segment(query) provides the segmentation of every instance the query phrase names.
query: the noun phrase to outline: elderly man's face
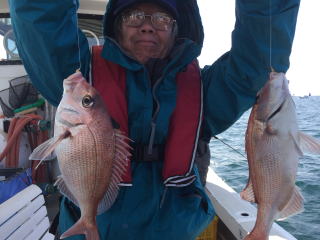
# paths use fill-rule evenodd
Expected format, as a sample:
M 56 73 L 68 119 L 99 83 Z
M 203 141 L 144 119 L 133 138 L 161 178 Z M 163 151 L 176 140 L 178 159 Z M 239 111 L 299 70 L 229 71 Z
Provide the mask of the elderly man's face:
M 175 37 L 172 30 L 173 26 L 173 23 L 168 25 L 167 29 L 160 29 L 152 23 L 150 17 L 146 16 L 144 22 L 139 26 L 134 26 L 124 19 L 121 23 L 120 35 L 118 39 L 120 46 L 131 56 L 137 60 L 141 63 L 145 63 L 151 58 L 164 58 L 168 52 L 171 48 Z M 155 4 L 149 3 L 143 3 L 136 5 L 131 9 L 127 12 L 129 13 L 133 11 L 142 12 L 146 15 L 151 15 L 155 13 L 165 13 L 170 16 L 168 12 L 164 9 Z

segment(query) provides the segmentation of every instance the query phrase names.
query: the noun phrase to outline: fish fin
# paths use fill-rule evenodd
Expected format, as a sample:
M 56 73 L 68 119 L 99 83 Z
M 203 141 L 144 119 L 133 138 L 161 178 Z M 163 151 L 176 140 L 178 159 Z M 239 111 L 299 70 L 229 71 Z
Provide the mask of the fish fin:
M 55 181 L 54 186 L 57 186 L 60 192 L 65 196 L 77 206 L 79 207 L 78 201 L 76 199 L 73 195 L 72 193 L 67 186 L 63 179 L 61 175 L 59 177 L 58 175 L 56 182 Z
M 299 132 L 299 145 L 303 152 L 305 152 L 315 154 L 320 154 L 320 144 L 319 140 L 316 139 L 302 132 Z
M 29 160 L 47 160 L 52 159 L 55 157 L 56 157 L 53 151 L 54 151 L 54 148 L 51 147 L 55 144 L 55 139 L 53 138 L 51 138 L 36 147 L 30 155 L 29 158 Z
M 277 220 L 282 220 L 288 217 L 301 212 L 304 210 L 303 198 L 298 188 L 299 187 L 295 187 L 292 195 L 289 201 L 276 217 Z
M 112 170 L 111 180 L 107 190 L 103 198 L 99 203 L 98 207 L 97 212 L 98 215 L 104 212 L 109 209 L 116 199 L 118 194 L 119 187 L 118 185 L 122 180 L 122 176 L 126 170 L 126 168 L 128 164 L 128 157 L 131 156 L 131 155 L 128 149 L 132 148 L 124 141 L 127 140 L 131 140 L 125 136 L 118 130 L 114 130 L 115 132 L 115 149 L 116 149 Z
M 64 239 L 71 236 L 78 235 L 82 234 L 86 236 L 86 239 L 95 240 L 100 240 L 99 234 L 96 223 L 87 223 L 84 218 L 80 218 L 76 223 L 65 232 L 61 235 L 60 239 Z
M 292 138 L 295 146 L 295 148 L 297 151 L 300 157 L 304 156 L 303 155 L 303 152 L 300 146 L 301 144 L 299 142 L 299 135 L 298 138 L 293 136 L 291 133 L 289 134 Z
M 247 185 L 244 190 L 240 193 L 241 198 L 245 200 L 250 202 L 255 203 L 256 201 L 253 189 L 252 181 L 249 178 Z
M 70 136 L 70 132 L 68 131 L 66 131 L 58 137 L 51 138 L 41 144 L 35 148 L 29 157 L 29 160 L 40 160 L 40 162 L 36 167 L 35 169 L 37 169 L 40 164 L 44 161 L 46 160 L 50 160 L 57 157 L 55 156 L 54 150 L 59 143 L 64 139 Z

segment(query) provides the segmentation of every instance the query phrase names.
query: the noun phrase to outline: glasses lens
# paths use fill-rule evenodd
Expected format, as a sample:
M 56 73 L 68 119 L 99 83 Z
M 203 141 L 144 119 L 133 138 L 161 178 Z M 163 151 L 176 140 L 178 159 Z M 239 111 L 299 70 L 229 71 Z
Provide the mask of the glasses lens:
M 140 26 L 144 22 L 145 16 L 144 12 L 137 11 L 133 11 L 123 16 L 123 22 L 127 24 L 129 26 L 136 27 Z
M 173 19 L 169 16 L 163 13 L 156 13 L 152 15 L 152 22 L 155 28 L 159 29 L 160 30 L 168 30 L 171 25 L 172 25 Z

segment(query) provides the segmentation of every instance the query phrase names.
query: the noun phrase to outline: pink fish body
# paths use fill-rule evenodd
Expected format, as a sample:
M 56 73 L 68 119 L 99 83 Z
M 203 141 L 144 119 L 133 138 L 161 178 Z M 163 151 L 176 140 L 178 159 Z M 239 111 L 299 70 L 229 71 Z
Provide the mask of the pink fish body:
M 112 205 L 117 196 L 119 184 L 127 162 L 127 158 L 130 154 L 128 150 L 129 146 L 126 142 L 127 138 L 118 131 L 112 128 L 111 119 L 103 102 L 97 91 L 87 83 L 79 71 L 64 80 L 64 91 L 62 99 L 57 109 L 55 123 L 54 137 L 36 148 L 29 158 L 34 159 L 42 159 L 47 156 L 54 150 L 58 160 L 61 176 L 56 183 L 61 193 L 68 197 L 73 202 L 80 207 L 81 213 L 81 218 L 66 232 L 62 234 L 61 239 L 67 237 L 78 234 L 85 234 L 87 240 L 99 240 L 99 235 L 96 223 L 96 215 L 105 211 Z
M 246 150 L 248 158 L 249 170 L 249 178 L 247 186 L 241 193 L 241 197 L 248 201 L 258 203 L 258 209 L 256 222 L 254 227 L 250 234 L 244 239 L 249 240 L 267 240 L 274 220 L 283 219 L 303 211 L 303 198 L 299 190 L 295 185 L 299 157 L 302 156 L 303 151 L 320 154 L 320 146 L 319 142 L 311 137 L 304 134 L 298 130 L 294 103 L 288 89 L 288 82 L 284 74 L 272 72 L 269 80 L 259 94 L 257 102 L 253 107 L 249 118 L 246 136 Z

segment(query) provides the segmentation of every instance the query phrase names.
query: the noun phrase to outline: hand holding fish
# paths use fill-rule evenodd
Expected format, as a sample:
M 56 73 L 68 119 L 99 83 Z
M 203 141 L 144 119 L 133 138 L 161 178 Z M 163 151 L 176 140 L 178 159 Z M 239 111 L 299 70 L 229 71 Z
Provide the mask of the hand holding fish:
M 240 194 L 242 198 L 248 201 L 258 203 L 258 208 L 257 219 L 253 230 L 244 240 L 264 240 L 268 239 L 269 233 L 274 220 L 284 219 L 285 218 L 303 211 L 303 198 L 299 190 L 295 185 L 296 176 L 298 165 L 298 159 L 306 152 L 320 154 L 320 143 L 315 139 L 299 131 L 296 118 L 295 105 L 289 92 L 287 79 L 283 73 L 271 72 L 269 80 L 259 94 L 257 102 L 253 107 L 250 115 L 246 135 L 246 150 L 248 158 L 249 168 L 249 178 L 247 186 Z
M 30 159 L 37 159 L 42 160 L 48 156 L 54 151 L 57 156 L 62 175 L 58 179 L 56 183 L 60 191 L 80 208 L 81 212 L 81 218 L 69 230 L 62 234 L 61 239 L 78 234 L 85 234 L 87 240 L 99 240 L 99 235 L 96 223 L 96 215 L 105 211 L 110 208 L 117 196 L 118 192 L 118 185 L 121 181 L 121 177 L 126 168 L 128 157 L 131 155 L 128 150 L 131 147 L 126 143 L 128 138 L 122 134 L 119 130 L 113 129 L 110 116 L 98 92 L 85 81 L 80 71 L 75 73 L 63 81 L 64 91 L 62 99 L 57 109 L 55 121 L 54 137 L 37 147 L 30 156 Z

